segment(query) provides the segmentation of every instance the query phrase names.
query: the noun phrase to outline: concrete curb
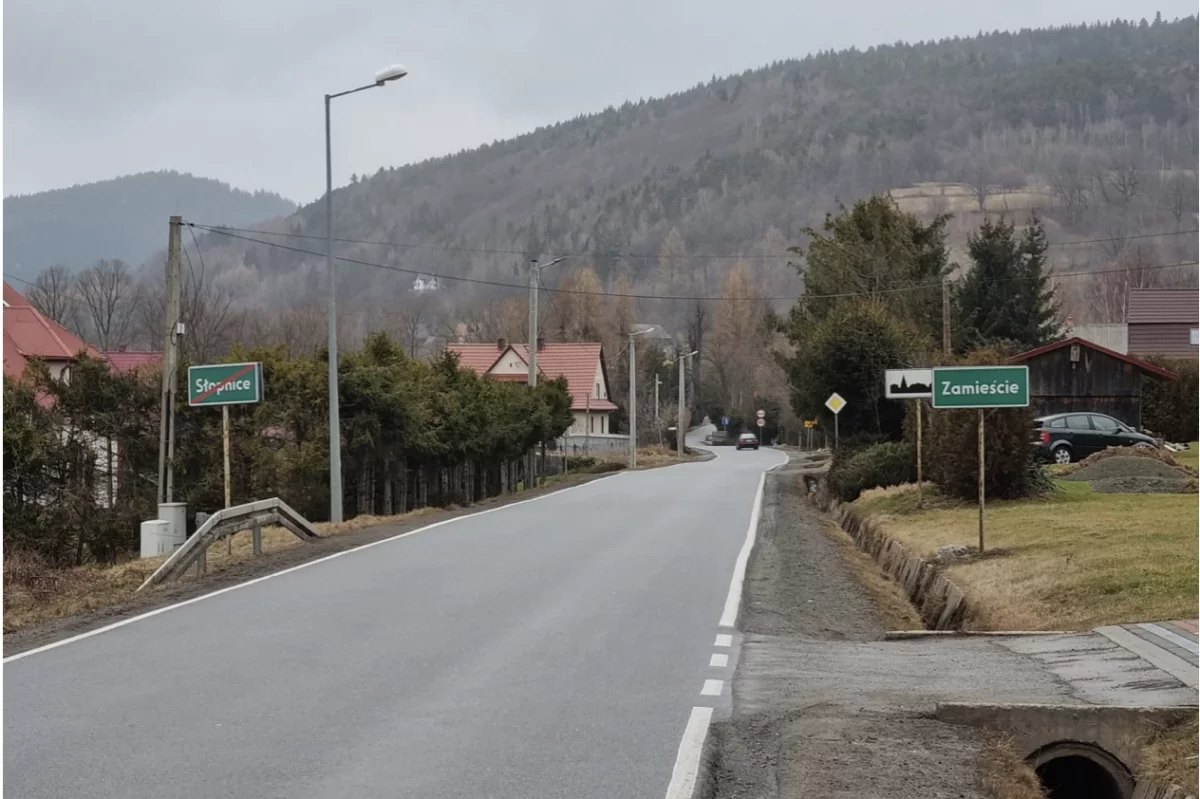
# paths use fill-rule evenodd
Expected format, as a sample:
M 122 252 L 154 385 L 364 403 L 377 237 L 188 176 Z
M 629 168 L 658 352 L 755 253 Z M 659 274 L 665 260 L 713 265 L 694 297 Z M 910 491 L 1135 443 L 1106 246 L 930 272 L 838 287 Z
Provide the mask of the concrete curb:
M 978 631 L 956 630 L 899 630 L 885 632 L 884 640 L 904 640 L 928 637 L 952 637 L 975 636 L 1008 637 L 1016 637 L 1079 634 L 1071 631 Z

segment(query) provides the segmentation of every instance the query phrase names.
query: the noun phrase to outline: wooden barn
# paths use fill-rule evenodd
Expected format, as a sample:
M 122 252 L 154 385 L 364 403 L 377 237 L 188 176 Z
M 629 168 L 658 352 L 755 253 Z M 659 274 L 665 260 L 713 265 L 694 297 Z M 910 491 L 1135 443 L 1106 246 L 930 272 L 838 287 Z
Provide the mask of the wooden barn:
M 1137 429 L 1141 430 L 1141 400 L 1143 381 L 1148 380 L 1174 380 L 1177 376 L 1169 371 L 1078 337 L 1073 337 L 1013 357 L 1010 362 L 1025 364 L 1029 369 L 1031 407 L 1038 416 L 1069 412 L 1094 412 L 1109 415 Z

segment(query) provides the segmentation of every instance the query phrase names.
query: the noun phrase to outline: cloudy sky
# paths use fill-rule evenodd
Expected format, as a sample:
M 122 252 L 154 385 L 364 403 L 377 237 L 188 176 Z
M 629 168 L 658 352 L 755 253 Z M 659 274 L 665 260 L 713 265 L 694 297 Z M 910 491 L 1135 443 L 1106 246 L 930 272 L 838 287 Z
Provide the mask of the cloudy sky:
M 267 188 L 304 203 L 320 196 L 324 183 L 322 95 L 368 83 L 379 68 L 400 61 L 412 72 L 400 82 L 333 102 L 334 182 L 344 183 L 350 175 L 457 151 L 621 102 L 683 90 L 702 80 L 821 50 L 1117 18 L 1173 18 L 1195 13 L 1195 0 L 1008 0 L 1002 4 L 943 0 L 830 2 L 826 0 L 610 0 L 601 4 L 551 0 L 426 0 L 208 0 L 184 4 L 147 0 L 5 0 L 3 23 L 4 194 L 28 193 L 147 170 L 172 169 L 220 179 L 245 189 Z

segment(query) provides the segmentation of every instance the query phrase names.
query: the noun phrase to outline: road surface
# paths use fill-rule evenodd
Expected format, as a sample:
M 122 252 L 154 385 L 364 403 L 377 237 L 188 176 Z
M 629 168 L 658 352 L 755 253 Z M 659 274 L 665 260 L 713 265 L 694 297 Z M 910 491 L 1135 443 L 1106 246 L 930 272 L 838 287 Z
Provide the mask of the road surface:
M 11 660 L 4 665 L 4 790 L 25 799 L 155 799 L 237 797 L 303 799 L 497 797 L 663 797 L 692 707 L 728 703 L 729 669 L 710 665 L 714 641 L 763 471 L 785 460 L 778 452 L 723 449 L 716 460 L 618 475 L 328 560 L 58 647 Z M 720 696 L 701 696 L 701 688 L 711 679 L 724 680 Z

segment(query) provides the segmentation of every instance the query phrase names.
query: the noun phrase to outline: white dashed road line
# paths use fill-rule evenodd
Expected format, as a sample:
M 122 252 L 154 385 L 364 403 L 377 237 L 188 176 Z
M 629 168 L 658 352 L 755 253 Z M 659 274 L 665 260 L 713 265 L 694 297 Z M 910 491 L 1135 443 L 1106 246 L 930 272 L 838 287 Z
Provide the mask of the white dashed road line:
M 732 646 L 732 635 L 728 634 L 717 634 L 715 639 L 714 646 L 719 647 L 728 648 Z
M 729 655 L 724 653 L 715 653 L 711 655 L 709 667 L 715 667 L 724 668 L 728 666 Z
M 720 696 L 723 686 L 723 680 L 707 679 L 705 681 L 701 691 L 701 695 L 708 696 Z

